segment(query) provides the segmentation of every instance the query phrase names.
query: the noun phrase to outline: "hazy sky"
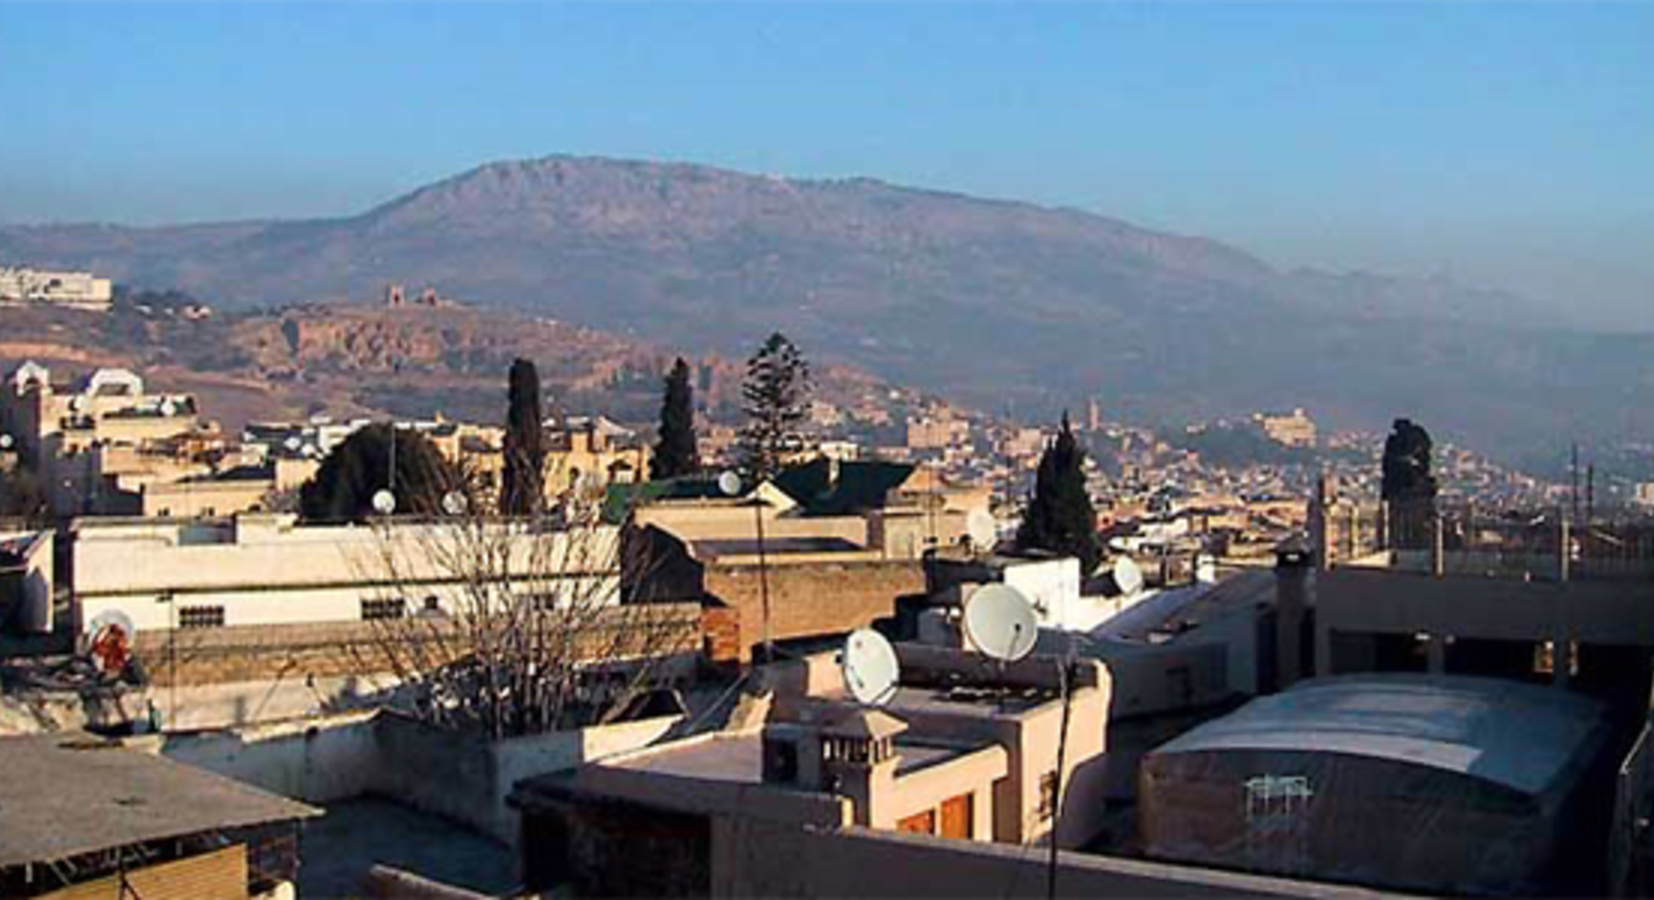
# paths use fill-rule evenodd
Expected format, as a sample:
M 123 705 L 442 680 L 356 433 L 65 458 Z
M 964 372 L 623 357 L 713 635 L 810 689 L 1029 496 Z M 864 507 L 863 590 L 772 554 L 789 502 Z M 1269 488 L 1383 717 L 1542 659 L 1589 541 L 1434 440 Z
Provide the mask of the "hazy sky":
M 37 4 L 0 1 L 0 221 L 168 221 L 347 214 L 485 161 L 561 152 L 680 159 L 797 176 L 871 175 L 892 181 L 1090 209 L 1148 226 L 1224 239 L 1274 263 L 1435 275 L 1520 290 L 1575 312 L 1582 322 L 1654 324 L 1654 4 L 1224 4 L 772 3 L 649 5 L 392 4 Z

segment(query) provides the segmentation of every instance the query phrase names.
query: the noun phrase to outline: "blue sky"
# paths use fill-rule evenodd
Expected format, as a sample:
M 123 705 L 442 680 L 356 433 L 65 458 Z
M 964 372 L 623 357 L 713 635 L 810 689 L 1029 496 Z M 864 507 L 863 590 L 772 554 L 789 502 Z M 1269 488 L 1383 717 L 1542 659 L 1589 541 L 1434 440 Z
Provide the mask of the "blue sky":
M 485 161 L 562 152 L 688 160 L 803 177 L 866 174 L 893 181 L 1089 209 L 1152 227 L 1223 239 L 1278 265 L 1449 275 L 1471 282 L 1517 289 L 1575 312 L 1582 323 L 1654 325 L 1654 4 L 1242 4 L 972 3 L 506 4 L 40 4 L 0 2 L 0 221 L 160 221 L 347 214 Z

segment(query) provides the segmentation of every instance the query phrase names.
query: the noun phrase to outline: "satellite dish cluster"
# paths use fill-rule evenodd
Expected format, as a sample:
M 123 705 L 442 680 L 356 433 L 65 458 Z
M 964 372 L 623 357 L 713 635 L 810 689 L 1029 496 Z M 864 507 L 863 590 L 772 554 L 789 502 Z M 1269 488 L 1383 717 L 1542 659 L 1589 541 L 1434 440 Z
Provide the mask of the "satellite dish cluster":
M 1024 595 L 1014 587 L 994 583 L 977 591 L 965 605 L 965 632 L 978 653 L 1003 663 L 1021 660 L 1033 651 L 1038 637 L 1038 626 L 1033 608 Z M 884 636 L 870 629 L 863 628 L 850 633 L 839 656 L 846 688 L 857 703 L 869 706 L 884 706 L 895 694 L 900 682 L 899 662 L 893 647 Z

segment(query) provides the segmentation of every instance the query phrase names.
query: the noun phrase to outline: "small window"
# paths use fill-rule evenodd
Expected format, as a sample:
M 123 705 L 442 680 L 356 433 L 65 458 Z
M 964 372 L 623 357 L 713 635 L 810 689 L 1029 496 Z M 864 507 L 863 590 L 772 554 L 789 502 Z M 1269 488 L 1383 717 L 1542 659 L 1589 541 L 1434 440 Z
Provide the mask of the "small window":
M 1042 822 L 1053 818 L 1057 809 L 1058 776 L 1057 771 L 1053 770 L 1041 776 L 1039 784 L 1040 791 L 1039 795 L 1038 816 Z
M 178 609 L 178 627 L 184 629 L 192 629 L 221 627 L 225 626 L 225 610 L 223 606 L 183 606 Z
M 400 619 L 406 614 L 407 601 L 402 598 L 372 598 L 361 600 L 361 620 L 366 621 Z

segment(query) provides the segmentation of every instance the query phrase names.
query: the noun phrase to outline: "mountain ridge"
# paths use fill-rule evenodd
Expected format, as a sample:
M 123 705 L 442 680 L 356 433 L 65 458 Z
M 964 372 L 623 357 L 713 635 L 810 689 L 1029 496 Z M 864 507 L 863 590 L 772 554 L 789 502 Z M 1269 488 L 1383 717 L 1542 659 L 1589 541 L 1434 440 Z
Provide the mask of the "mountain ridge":
M 1654 434 L 1654 422 L 1606 403 L 1603 385 L 1630 386 L 1641 403 L 1654 383 L 1649 364 L 1624 354 L 1644 351 L 1649 339 L 1568 331 L 1543 309 L 1509 292 L 1468 287 L 1447 279 L 1279 268 L 1221 241 L 1147 229 L 1087 211 L 902 186 L 871 178 L 793 179 L 688 163 L 555 155 L 490 162 L 398 195 L 352 216 L 132 229 L 0 228 L 0 260 L 91 269 L 140 285 L 184 288 L 212 302 L 246 308 L 373 297 L 388 283 L 428 285 L 467 302 L 511 308 L 699 351 L 741 355 L 771 330 L 785 330 L 815 356 L 860 365 L 899 383 L 940 391 L 979 407 L 1045 417 L 1094 395 L 1129 417 L 1164 420 L 1282 405 L 1324 410 L 1335 421 L 1372 426 L 1406 413 L 1486 443 L 1539 438 L 1594 417 L 1625 433 Z

